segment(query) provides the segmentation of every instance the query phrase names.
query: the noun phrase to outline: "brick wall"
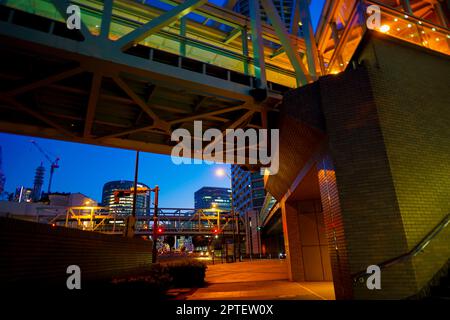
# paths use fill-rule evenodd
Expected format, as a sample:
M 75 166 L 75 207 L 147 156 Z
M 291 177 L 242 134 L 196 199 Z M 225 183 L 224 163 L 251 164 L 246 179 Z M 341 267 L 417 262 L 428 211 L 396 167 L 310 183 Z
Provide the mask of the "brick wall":
M 408 250 L 401 215 L 398 206 L 382 133 L 379 123 L 377 109 L 372 92 L 368 73 L 366 67 L 361 67 L 356 70 L 350 70 L 338 76 L 325 78 L 321 83 L 322 100 L 329 138 L 330 152 L 335 169 L 336 181 L 342 215 L 342 223 L 345 234 L 345 241 L 350 274 L 364 270 L 369 266 L 403 254 Z M 411 266 L 403 268 L 395 267 L 383 272 L 382 283 L 383 290 L 377 291 L 368 290 L 364 284 L 356 286 L 352 291 L 355 298 L 400 298 L 415 292 L 414 272 Z M 348 281 L 348 273 L 343 278 Z
M 342 211 L 340 205 L 339 195 L 336 183 L 336 177 L 334 167 L 331 159 L 329 155 L 324 155 L 317 165 L 317 171 L 319 183 L 325 228 L 328 241 L 328 250 L 329 254 L 336 299 L 349 299 L 353 298 L 353 289 L 351 276 L 351 272 L 348 259 L 348 252 L 342 215 Z
M 141 239 L 135 239 L 59 227 L 53 227 L 49 225 L 6 218 L 0 218 L 0 281 L 2 288 L 9 287 L 19 288 L 24 287 L 31 289 L 40 287 L 65 289 L 67 276 L 66 272 L 68 265 L 77 265 L 81 268 L 82 282 L 82 289 L 86 281 L 110 278 L 117 275 L 122 275 L 137 268 L 148 266 L 151 262 L 152 242 Z
M 398 204 L 405 232 L 408 248 L 415 246 L 446 215 L 450 212 L 450 57 L 431 52 L 408 45 L 400 45 L 395 41 L 388 41 L 381 38 L 373 38 L 372 50 L 366 49 L 361 55 L 360 60 L 373 61 L 367 65 L 386 150 Z M 423 287 L 439 268 L 443 266 L 450 256 L 450 227 L 443 231 L 425 251 L 413 260 L 418 289 Z M 375 52 L 377 58 L 375 66 L 373 56 Z

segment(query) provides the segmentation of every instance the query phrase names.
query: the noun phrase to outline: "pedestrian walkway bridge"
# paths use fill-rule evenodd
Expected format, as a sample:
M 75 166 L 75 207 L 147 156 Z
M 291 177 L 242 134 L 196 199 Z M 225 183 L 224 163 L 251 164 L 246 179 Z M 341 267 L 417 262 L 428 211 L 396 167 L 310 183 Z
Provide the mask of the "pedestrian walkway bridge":
M 232 213 L 213 210 L 170 208 L 158 208 L 158 235 L 184 235 L 188 236 L 199 235 L 208 235 L 213 236 L 237 234 L 238 230 L 242 234 L 246 233 L 241 220 L 240 227 L 236 225 L 237 217 L 233 220 Z M 117 213 L 113 210 L 106 207 L 68 207 L 64 213 L 58 213 L 44 207 L 40 209 L 36 221 L 50 224 L 54 226 L 62 226 L 89 231 L 93 231 L 112 234 L 123 234 L 126 226 L 126 218 L 129 216 Z M 153 215 L 141 213 L 138 210 L 136 218 L 135 235 L 153 235 Z M 154 212 L 151 208 L 149 212 Z

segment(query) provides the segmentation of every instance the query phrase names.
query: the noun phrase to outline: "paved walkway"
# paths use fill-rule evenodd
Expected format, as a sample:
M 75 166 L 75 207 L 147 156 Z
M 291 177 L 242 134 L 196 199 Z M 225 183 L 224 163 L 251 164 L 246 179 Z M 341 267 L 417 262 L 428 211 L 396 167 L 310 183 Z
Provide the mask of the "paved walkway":
M 203 288 L 201 288 L 186 297 L 190 300 L 210 300 L 214 299 L 237 300 L 317 300 L 335 300 L 332 282 L 310 282 L 298 283 L 288 281 L 287 274 L 287 264 L 285 260 L 255 260 L 252 262 L 242 262 L 212 265 L 208 265 L 206 276 L 207 285 Z

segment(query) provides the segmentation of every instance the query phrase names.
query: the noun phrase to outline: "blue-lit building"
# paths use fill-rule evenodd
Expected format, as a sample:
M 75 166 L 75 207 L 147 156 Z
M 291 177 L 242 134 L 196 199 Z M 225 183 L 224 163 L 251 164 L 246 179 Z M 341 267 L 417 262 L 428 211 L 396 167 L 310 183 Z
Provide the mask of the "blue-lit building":
M 252 210 L 259 212 L 263 205 L 265 197 L 264 183 L 263 176 L 258 172 L 260 171 L 254 172 L 247 171 L 236 165 L 231 165 L 231 172 L 232 184 L 233 204 L 234 208 L 240 215 L 244 215 L 247 211 Z
M 134 181 L 122 180 L 112 181 L 106 183 L 103 188 L 102 197 L 102 206 L 109 207 L 112 212 L 118 214 L 129 215 L 132 213 L 133 201 L 133 194 L 125 195 L 118 197 L 118 204 L 115 200 L 114 192 L 118 190 L 130 190 L 134 185 Z M 145 193 L 138 193 L 136 201 L 136 215 L 144 215 L 148 214 L 150 207 L 150 193 L 149 191 Z M 148 188 L 148 186 L 142 183 L 138 183 L 137 186 L 139 188 Z
M 215 208 L 226 211 L 231 211 L 231 189 L 227 188 L 215 187 L 203 187 L 194 193 L 195 209 L 208 209 Z

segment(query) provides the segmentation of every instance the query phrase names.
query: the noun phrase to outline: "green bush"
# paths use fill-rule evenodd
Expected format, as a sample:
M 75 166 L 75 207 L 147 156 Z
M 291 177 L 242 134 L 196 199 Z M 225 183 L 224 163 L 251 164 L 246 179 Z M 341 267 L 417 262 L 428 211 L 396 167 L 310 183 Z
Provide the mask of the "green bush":
M 182 262 L 176 262 L 165 264 L 157 264 L 147 267 L 133 270 L 109 280 L 110 281 L 98 281 L 89 284 L 88 288 L 94 291 L 99 290 L 104 292 L 117 293 L 127 292 L 143 294 L 147 297 L 157 299 L 166 299 L 165 292 L 171 288 L 194 288 L 203 286 L 205 281 L 206 264 L 196 261 L 184 261 Z
M 171 287 L 172 279 L 166 267 L 159 265 L 154 265 L 150 268 L 136 271 L 133 275 L 129 275 L 115 278 L 107 285 L 108 289 L 120 291 L 126 291 L 141 292 L 146 294 L 151 297 L 162 297 L 165 291 Z

